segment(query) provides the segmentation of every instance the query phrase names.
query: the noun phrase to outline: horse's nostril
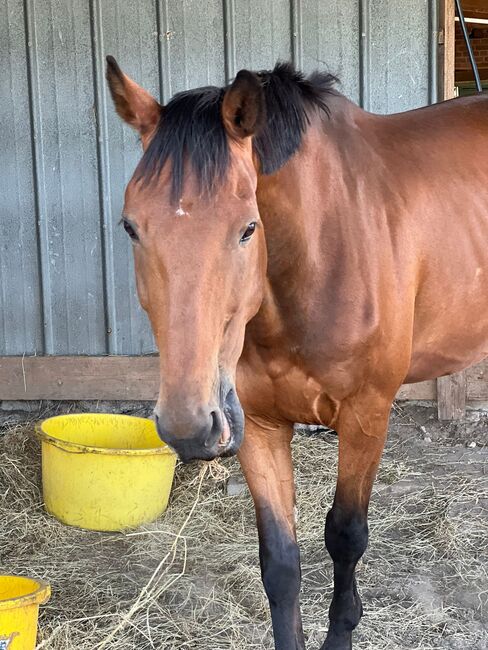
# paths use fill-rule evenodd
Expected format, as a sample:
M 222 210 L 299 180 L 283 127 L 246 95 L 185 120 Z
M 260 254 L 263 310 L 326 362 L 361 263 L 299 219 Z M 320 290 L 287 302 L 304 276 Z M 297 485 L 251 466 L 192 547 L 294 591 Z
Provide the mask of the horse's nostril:
M 222 415 L 219 408 L 219 410 L 212 410 L 210 414 L 211 422 L 211 426 L 208 434 L 204 442 L 205 448 L 209 448 L 213 447 L 217 439 L 220 435 L 222 428 Z

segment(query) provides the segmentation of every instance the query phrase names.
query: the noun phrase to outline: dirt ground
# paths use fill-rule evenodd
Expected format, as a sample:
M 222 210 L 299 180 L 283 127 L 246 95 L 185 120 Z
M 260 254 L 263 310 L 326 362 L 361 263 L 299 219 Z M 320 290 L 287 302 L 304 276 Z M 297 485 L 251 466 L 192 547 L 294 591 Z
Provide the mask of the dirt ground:
M 2 526 L 0 530 L 0 571 L 46 578 L 52 585 L 53 599 L 42 609 L 38 647 L 54 650 L 137 649 L 242 650 L 272 648 L 269 612 L 260 582 L 253 508 L 248 492 L 229 497 L 225 481 L 199 466 L 178 467 L 170 507 L 162 519 L 137 531 L 115 534 L 97 533 L 66 527 L 49 517 L 42 508 L 39 445 L 33 434 L 34 421 L 54 411 L 121 409 L 146 414 L 150 406 L 93 404 L 33 405 L 29 413 L 12 404 L 0 417 L 0 483 Z M 355 650 L 443 649 L 460 650 L 486 650 L 488 646 L 487 608 L 488 604 L 488 414 L 471 410 L 465 423 L 442 424 L 436 420 L 434 409 L 429 405 L 397 404 L 392 415 L 389 438 L 373 496 L 370 513 L 370 546 L 358 569 L 358 581 L 366 612 L 355 634 Z M 337 440 L 329 431 L 298 428 L 294 443 L 303 580 L 302 609 L 308 649 L 318 649 L 325 637 L 332 586 L 331 562 L 323 546 L 323 522 L 333 496 Z M 240 475 L 236 460 L 224 462 L 232 478 Z

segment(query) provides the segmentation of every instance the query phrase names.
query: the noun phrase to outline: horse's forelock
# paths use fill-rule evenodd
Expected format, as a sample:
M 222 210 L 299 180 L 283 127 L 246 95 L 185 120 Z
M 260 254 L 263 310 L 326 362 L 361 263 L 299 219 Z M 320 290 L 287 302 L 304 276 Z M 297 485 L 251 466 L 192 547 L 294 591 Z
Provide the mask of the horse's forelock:
M 164 107 L 155 133 L 136 170 L 136 178 L 147 183 L 159 175 L 166 163 L 171 163 L 171 200 L 176 203 L 181 197 L 187 160 L 202 192 L 210 193 L 217 183 L 224 181 L 230 162 L 230 153 L 227 135 L 221 115 L 222 102 L 226 89 L 210 86 L 179 93 Z M 331 74 L 315 73 L 308 77 L 297 71 L 289 63 L 278 63 L 272 71 L 264 71 L 259 73 L 264 93 L 266 108 L 266 122 L 264 128 L 253 138 L 253 147 L 260 163 L 261 173 L 272 174 L 282 167 L 299 148 L 303 135 L 309 124 L 309 111 L 315 108 L 328 114 L 326 98 L 332 92 L 336 78 Z

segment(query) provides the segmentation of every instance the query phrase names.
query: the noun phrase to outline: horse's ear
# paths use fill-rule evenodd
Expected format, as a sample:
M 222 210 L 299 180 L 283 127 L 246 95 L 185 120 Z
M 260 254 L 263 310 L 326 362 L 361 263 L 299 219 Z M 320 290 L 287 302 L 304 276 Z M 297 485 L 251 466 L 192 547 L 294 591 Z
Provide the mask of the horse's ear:
M 225 93 L 222 105 L 222 116 L 225 127 L 230 136 L 237 139 L 242 139 L 257 134 L 264 124 L 265 120 L 265 103 L 263 90 L 259 77 L 255 74 L 246 70 L 241 70 L 236 76 L 234 81 Z
M 122 119 L 139 132 L 142 137 L 147 136 L 152 133 L 159 120 L 162 108 L 158 102 L 146 91 L 124 74 L 114 58 L 110 55 L 106 57 L 107 65 L 106 76 L 112 97 L 117 113 Z

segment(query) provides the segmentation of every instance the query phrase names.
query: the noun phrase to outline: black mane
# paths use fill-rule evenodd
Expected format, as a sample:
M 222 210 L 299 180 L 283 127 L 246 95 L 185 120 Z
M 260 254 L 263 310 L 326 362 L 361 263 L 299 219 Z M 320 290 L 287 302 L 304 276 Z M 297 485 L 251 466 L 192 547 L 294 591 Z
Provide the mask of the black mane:
M 229 154 L 228 137 L 221 118 L 221 107 L 226 88 L 205 87 L 179 93 L 164 107 L 155 133 L 136 170 L 136 177 L 147 181 L 159 174 L 168 160 L 172 165 L 172 199 L 176 201 L 181 197 L 185 162 L 187 157 L 203 191 L 210 191 L 215 184 L 223 180 L 229 165 Z M 254 137 L 253 145 L 260 162 L 262 174 L 271 174 L 280 169 L 300 147 L 302 136 L 309 124 L 309 111 L 314 108 L 329 114 L 326 102 L 327 96 L 334 92 L 333 88 L 337 79 L 331 74 L 316 72 L 308 77 L 297 71 L 288 63 L 278 63 L 273 70 L 258 73 L 264 91 L 266 110 L 266 122 L 264 128 Z

